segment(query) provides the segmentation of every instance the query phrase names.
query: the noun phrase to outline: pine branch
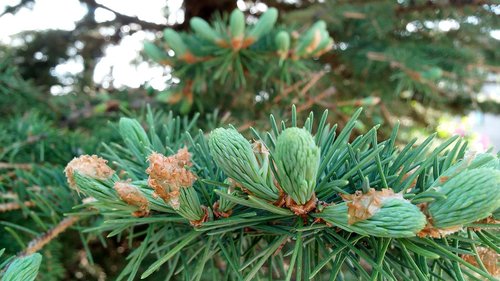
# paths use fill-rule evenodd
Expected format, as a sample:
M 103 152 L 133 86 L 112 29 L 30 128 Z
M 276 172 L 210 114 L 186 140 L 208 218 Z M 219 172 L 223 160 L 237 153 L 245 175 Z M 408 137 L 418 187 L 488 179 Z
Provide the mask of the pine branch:
M 23 256 L 27 256 L 37 252 L 43 248 L 47 244 L 57 237 L 60 234 L 77 222 L 80 219 L 76 216 L 71 216 L 64 219 L 51 229 L 40 236 L 34 239 L 29 243 L 27 248 L 17 255 L 21 257 Z
M 98 3 L 94 0 L 80 0 L 80 2 L 84 3 L 91 9 L 101 8 L 113 13 L 116 17 L 116 21 L 123 25 L 127 25 L 132 23 L 139 24 L 143 29 L 158 30 L 162 30 L 168 26 L 166 25 L 153 23 L 142 20 L 136 17 L 128 16 L 120 13 L 110 8 L 105 5 Z

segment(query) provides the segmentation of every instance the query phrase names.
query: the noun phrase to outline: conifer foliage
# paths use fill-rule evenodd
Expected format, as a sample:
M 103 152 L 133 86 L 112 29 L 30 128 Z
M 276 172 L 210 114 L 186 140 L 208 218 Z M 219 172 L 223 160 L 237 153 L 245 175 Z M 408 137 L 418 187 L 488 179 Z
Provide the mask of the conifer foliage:
M 146 278 L 152 275 L 187 280 L 252 280 L 258 277 L 273 279 L 302 280 L 343 277 L 367 280 L 401 280 L 410 277 L 415 280 L 466 279 L 496 280 L 498 272 L 493 252 L 498 251 L 496 213 L 500 206 L 500 159 L 492 153 L 474 154 L 467 151 L 467 144 L 455 136 L 438 145 L 432 143 L 434 134 L 417 147 L 411 143 L 401 148 L 396 146 L 397 125 L 389 139 L 377 141 L 377 126 L 363 135 L 351 136 L 361 109 L 359 109 L 337 136 L 337 125 L 327 124 L 327 110 L 316 123 L 312 112 L 301 125 L 293 106 L 290 121 L 280 123 L 271 115 L 271 132 L 251 131 L 253 141 L 249 141 L 233 128 L 218 128 L 207 134 L 195 129 L 195 122 L 174 118 L 161 127 L 150 113 L 147 132 L 137 121 L 124 118 L 119 122 L 123 143 L 106 145 L 107 152 L 103 155 L 109 162 L 104 166 L 103 158 L 82 156 L 68 165 L 73 171 L 68 178 L 88 200 L 77 208 L 79 217 L 91 216 L 98 210 L 104 220 L 86 231 L 109 232 L 109 236 L 141 238 L 141 244 L 128 255 L 129 262 L 118 279 L 133 280 L 136 275 Z M 78 159 L 91 159 L 90 168 L 74 166 Z M 156 257 L 153 263 L 145 263 L 149 255 Z M 103 178 L 101 172 L 116 171 Z
M 168 65 L 174 69 L 174 74 L 180 79 L 180 83 L 160 94 L 158 98 L 165 100 L 172 104 L 180 104 L 180 109 L 186 113 L 196 101 L 198 111 L 210 106 L 221 106 L 235 91 L 250 90 L 259 91 L 264 89 L 263 85 L 269 85 L 270 88 L 281 89 L 285 86 L 304 79 L 310 71 L 321 68 L 319 64 L 313 62 L 313 58 L 317 58 L 333 48 L 333 39 L 328 35 L 326 23 L 320 20 L 301 32 L 282 26 L 275 26 L 278 16 L 278 9 L 270 8 L 252 25 L 246 24 L 246 16 L 239 9 L 233 10 L 228 19 L 219 17 L 211 24 L 196 16 L 189 21 L 192 32 L 178 32 L 170 28 L 164 30 L 164 44 L 158 45 L 148 42 L 144 46 L 144 52 L 152 59 L 161 64 Z

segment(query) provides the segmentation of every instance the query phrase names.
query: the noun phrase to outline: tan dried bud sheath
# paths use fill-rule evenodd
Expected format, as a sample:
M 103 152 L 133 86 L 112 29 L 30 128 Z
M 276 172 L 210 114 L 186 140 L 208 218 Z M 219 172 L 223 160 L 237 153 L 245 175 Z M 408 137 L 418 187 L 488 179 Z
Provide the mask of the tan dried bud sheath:
M 117 192 L 121 200 L 122 200 L 128 204 L 139 208 L 140 209 L 132 214 L 135 216 L 146 216 L 149 212 L 149 202 L 145 196 L 141 193 L 137 187 L 128 182 L 116 182 L 114 186 L 115 191 Z
M 150 165 L 146 171 L 149 175 L 148 183 L 154 190 L 156 194 L 175 209 L 179 209 L 179 202 L 178 200 L 180 188 L 191 187 L 196 179 L 196 176 L 186 168 L 192 166 L 190 159 L 190 154 L 186 148 L 178 150 L 177 154 L 167 157 L 161 154 L 154 152 L 148 158 Z
M 75 158 L 68 163 L 64 171 L 66 175 L 69 185 L 73 189 L 79 191 L 79 190 L 74 178 L 74 173 L 75 171 L 84 176 L 96 179 L 104 180 L 109 178 L 116 172 L 108 166 L 106 160 L 95 155 L 82 155 L 81 157 Z
M 368 192 L 364 194 L 358 190 L 355 194 L 351 195 L 343 195 L 344 200 L 348 201 L 347 205 L 348 207 L 348 223 L 351 224 L 367 219 L 373 216 L 382 206 L 384 201 L 391 198 L 397 199 L 404 200 L 402 195 L 396 193 L 391 189 L 384 189 L 377 191 L 371 187 Z

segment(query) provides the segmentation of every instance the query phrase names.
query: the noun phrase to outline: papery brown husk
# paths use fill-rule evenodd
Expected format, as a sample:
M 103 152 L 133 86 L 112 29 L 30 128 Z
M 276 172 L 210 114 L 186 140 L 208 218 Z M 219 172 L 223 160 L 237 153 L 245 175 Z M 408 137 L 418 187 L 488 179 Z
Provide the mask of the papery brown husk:
M 135 206 L 140 209 L 134 212 L 133 211 L 133 216 L 137 217 L 141 217 L 149 215 L 149 202 L 145 196 L 138 190 L 138 188 L 128 182 L 116 182 L 114 186 L 115 191 L 117 192 L 121 200 L 130 205 Z
M 303 216 L 316 209 L 317 198 L 316 197 L 315 193 L 313 193 L 309 201 L 308 201 L 303 205 L 298 205 L 290 196 L 286 196 L 285 199 L 285 205 L 298 216 Z
M 107 165 L 108 161 L 95 155 L 83 155 L 73 159 L 69 162 L 64 170 L 69 186 L 74 189 L 78 191 L 79 190 L 74 179 L 74 173 L 76 170 L 79 174 L 96 179 L 104 180 L 109 178 L 116 172 Z
M 216 217 L 228 218 L 232 213 L 234 211 L 231 209 L 226 212 L 223 212 L 219 210 L 219 201 L 216 201 L 213 205 L 213 212 Z
M 425 227 L 418 233 L 417 232 L 417 236 L 422 238 L 427 237 L 437 238 L 441 238 L 459 231 L 462 229 L 462 226 L 455 226 L 447 228 L 442 229 L 436 228 L 433 225 L 433 221 L 432 217 L 428 214 L 427 207 L 428 209 L 428 203 L 423 203 L 418 205 L 418 206 L 422 212 L 426 217 L 427 223 Z
M 163 199 L 166 203 L 171 204 L 174 209 L 178 208 L 178 198 L 180 194 L 180 188 L 191 187 L 196 179 L 195 175 L 187 168 L 192 166 L 190 159 L 191 155 L 186 148 L 182 148 L 174 155 L 167 157 L 161 154 L 154 152 L 148 157 L 150 164 L 146 171 L 149 174 L 148 183 L 153 189 L 156 195 Z
M 190 221 L 190 224 L 194 227 L 198 227 L 202 225 L 204 221 L 205 222 L 208 221 L 209 216 L 209 212 L 207 207 L 202 205 L 201 208 L 203 209 L 204 213 L 203 217 L 202 218 L 198 220 L 194 220 Z
M 374 215 L 381 207 L 384 200 L 391 198 L 398 198 L 403 199 L 402 195 L 394 192 L 392 189 L 383 189 L 379 191 L 372 188 L 371 187 L 367 193 L 363 193 L 359 190 L 354 193 L 356 194 L 341 195 L 344 200 L 347 201 L 348 211 L 348 223 L 353 224 L 359 221 L 368 219 Z
M 496 277 L 500 277 L 500 267 L 498 267 L 499 260 L 500 256 L 497 252 L 492 249 L 483 247 L 477 247 L 478 257 L 482 262 L 488 272 L 492 275 Z M 472 255 L 467 255 L 463 254 L 465 255 L 461 255 L 462 259 L 467 262 L 479 268 L 479 264 L 477 263 L 476 258 Z

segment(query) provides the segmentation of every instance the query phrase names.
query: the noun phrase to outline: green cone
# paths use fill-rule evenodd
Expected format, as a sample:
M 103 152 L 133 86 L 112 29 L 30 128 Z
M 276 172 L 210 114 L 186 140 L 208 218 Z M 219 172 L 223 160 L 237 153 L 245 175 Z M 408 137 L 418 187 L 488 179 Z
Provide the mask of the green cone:
M 226 175 L 242 185 L 242 187 L 257 197 L 271 201 L 277 200 L 279 196 L 277 189 L 267 175 L 268 167 L 261 169 L 258 161 L 249 142 L 239 133 L 234 129 L 217 128 L 211 132 L 209 139 L 209 147 L 214 160 L 219 167 L 223 170 Z
M 404 237 L 414 237 L 421 230 L 425 227 L 426 223 L 425 215 L 420 211 L 418 207 L 403 199 L 393 198 L 386 200 L 377 212 L 371 217 L 367 219 L 359 221 L 353 224 L 348 224 L 348 208 L 345 202 L 340 204 L 325 207 L 322 212 L 312 215 L 321 218 L 328 223 L 348 231 L 354 232 L 363 235 L 369 235 L 379 237 L 401 238 Z
M 320 161 L 320 150 L 316 145 L 312 136 L 309 132 L 304 129 L 294 127 L 285 129 L 278 138 L 276 144 L 276 148 L 274 154 L 274 159 L 276 164 L 279 182 L 284 191 L 298 204 L 303 205 L 309 201 L 313 194 L 316 183 L 316 179 Z
M 434 227 L 441 229 L 459 226 L 480 220 L 492 215 L 492 213 L 500 207 L 500 171 L 489 168 L 476 168 L 478 169 L 467 170 L 460 173 L 445 182 L 435 190 L 442 193 L 447 197 L 430 203 L 428 207 L 428 211 Z

